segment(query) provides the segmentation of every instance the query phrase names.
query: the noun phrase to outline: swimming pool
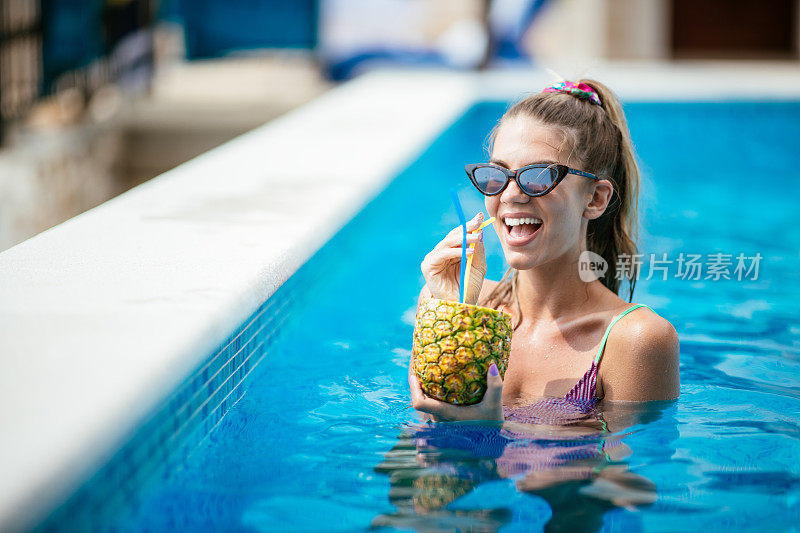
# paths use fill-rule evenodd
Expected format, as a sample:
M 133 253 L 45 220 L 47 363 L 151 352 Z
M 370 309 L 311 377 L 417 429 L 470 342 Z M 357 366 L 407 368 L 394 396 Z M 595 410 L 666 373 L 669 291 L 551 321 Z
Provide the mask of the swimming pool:
M 199 371 L 208 377 L 227 361 L 236 366 L 244 388 L 213 384 L 230 398 L 214 417 L 175 438 L 180 449 L 163 468 L 157 459 L 143 457 L 138 489 L 107 502 L 101 475 L 43 526 L 63 526 L 65 516 L 84 516 L 94 528 L 127 531 L 179 529 L 262 531 L 361 530 L 371 528 L 531 531 L 549 522 L 554 529 L 667 531 L 729 528 L 790 530 L 800 522 L 800 334 L 798 323 L 800 233 L 792 226 L 800 185 L 794 171 L 800 163 L 800 102 L 634 103 L 626 105 L 633 139 L 643 164 L 644 184 L 641 205 L 644 251 L 675 260 L 681 254 L 762 255 L 757 279 L 679 279 L 674 262 L 665 276 L 639 282 L 634 300 L 649 304 L 674 324 L 681 337 L 681 399 L 640 413 L 641 422 L 611 436 L 537 436 L 538 445 L 619 438 L 632 452 L 617 462 L 658 489 L 655 504 L 627 508 L 604 502 L 613 487 L 601 486 L 581 491 L 581 482 L 567 482 L 538 493 L 517 490 L 515 479 L 497 475 L 496 461 L 517 443 L 477 447 L 493 434 L 487 428 L 463 426 L 456 446 L 434 433 L 419 450 L 407 390 L 406 373 L 422 257 L 456 221 L 447 190 L 455 185 L 468 212 L 484 208 L 463 174 L 463 162 L 483 160 L 483 139 L 507 104 L 487 101 L 470 109 L 284 285 L 218 352 L 227 356 Z M 486 234 L 489 277 L 497 280 L 504 269 L 497 236 Z M 222 419 L 225 407 L 241 396 Z

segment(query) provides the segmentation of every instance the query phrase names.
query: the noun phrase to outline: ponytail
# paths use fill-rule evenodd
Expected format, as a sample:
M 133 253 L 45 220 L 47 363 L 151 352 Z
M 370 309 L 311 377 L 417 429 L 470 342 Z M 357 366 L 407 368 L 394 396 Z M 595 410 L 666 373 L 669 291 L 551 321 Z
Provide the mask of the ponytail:
M 607 177 L 613 183 L 615 191 L 611 203 L 601 217 L 589 221 L 587 233 L 587 249 L 600 255 L 607 261 L 609 268 L 602 282 L 612 291 L 619 294 L 621 279 L 618 279 L 618 274 L 629 282 L 629 300 L 632 301 L 639 268 L 638 261 L 634 261 L 638 250 L 638 199 L 640 180 L 640 173 L 634 151 L 626 118 L 623 111 L 621 102 L 609 88 L 597 81 L 589 79 L 583 79 L 579 81 L 592 87 L 599 95 L 605 115 L 614 127 L 615 142 L 609 142 L 608 148 L 617 151 L 613 155 L 613 163 L 606 168 Z M 612 159 L 610 155 L 601 154 L 598 159 Z

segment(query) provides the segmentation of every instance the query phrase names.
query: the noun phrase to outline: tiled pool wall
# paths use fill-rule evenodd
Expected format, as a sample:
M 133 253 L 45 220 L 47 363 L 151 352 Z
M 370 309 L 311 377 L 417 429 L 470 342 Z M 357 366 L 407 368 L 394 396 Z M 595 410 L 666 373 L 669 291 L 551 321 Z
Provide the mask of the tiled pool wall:
M 119 510 L 136 504 L 135 494 L 140 493 L 142 488 L 172 467 L 178 467 L 223 419 L 228 411 L 245 393 L 249 377 L 255 368 L 268 354 L 271 346 L 279 339 L 281 327 L 295 306 L 304 299 L 302 290 L 305 269 L 301 268 L 266 301 L 214 351 L 201 366 L 188 377 L 182 385 L 167 398 L 130 438 L 127 442 L 97 473 L 38 527 L 39 531 L 91 531 L 99 524 L 109 523 L 112 512 L 117 522 Z

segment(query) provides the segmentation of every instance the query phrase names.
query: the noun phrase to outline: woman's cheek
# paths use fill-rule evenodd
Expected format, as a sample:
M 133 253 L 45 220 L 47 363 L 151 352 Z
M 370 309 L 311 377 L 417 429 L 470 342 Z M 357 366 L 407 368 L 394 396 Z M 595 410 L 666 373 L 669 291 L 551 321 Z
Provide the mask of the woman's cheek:
M 494 197 L 490 197 L 486 196 L 485 199 L 485 204 L 486 210 L 489 216 L 485 218 L 488 218 L 492 216 L 496 216 L 498 207 L 498 204 Z

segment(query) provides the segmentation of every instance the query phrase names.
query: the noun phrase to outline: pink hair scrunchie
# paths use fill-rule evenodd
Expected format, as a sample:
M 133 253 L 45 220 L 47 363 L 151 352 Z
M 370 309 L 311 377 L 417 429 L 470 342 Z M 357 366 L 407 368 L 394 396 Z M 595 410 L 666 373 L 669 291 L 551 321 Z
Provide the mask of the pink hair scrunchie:
M 598 95 L 594 89 L 588 85 L 583 83 L 574 84 L 574 83 L 567 81 L 555 82 L 552 86 L 546 88 L 542 91 L 543 93 L 556 92 L 560 92 L 572 95 L 580 99 L 585 99 L 596 105 L 601 106 L 601 103 Z

